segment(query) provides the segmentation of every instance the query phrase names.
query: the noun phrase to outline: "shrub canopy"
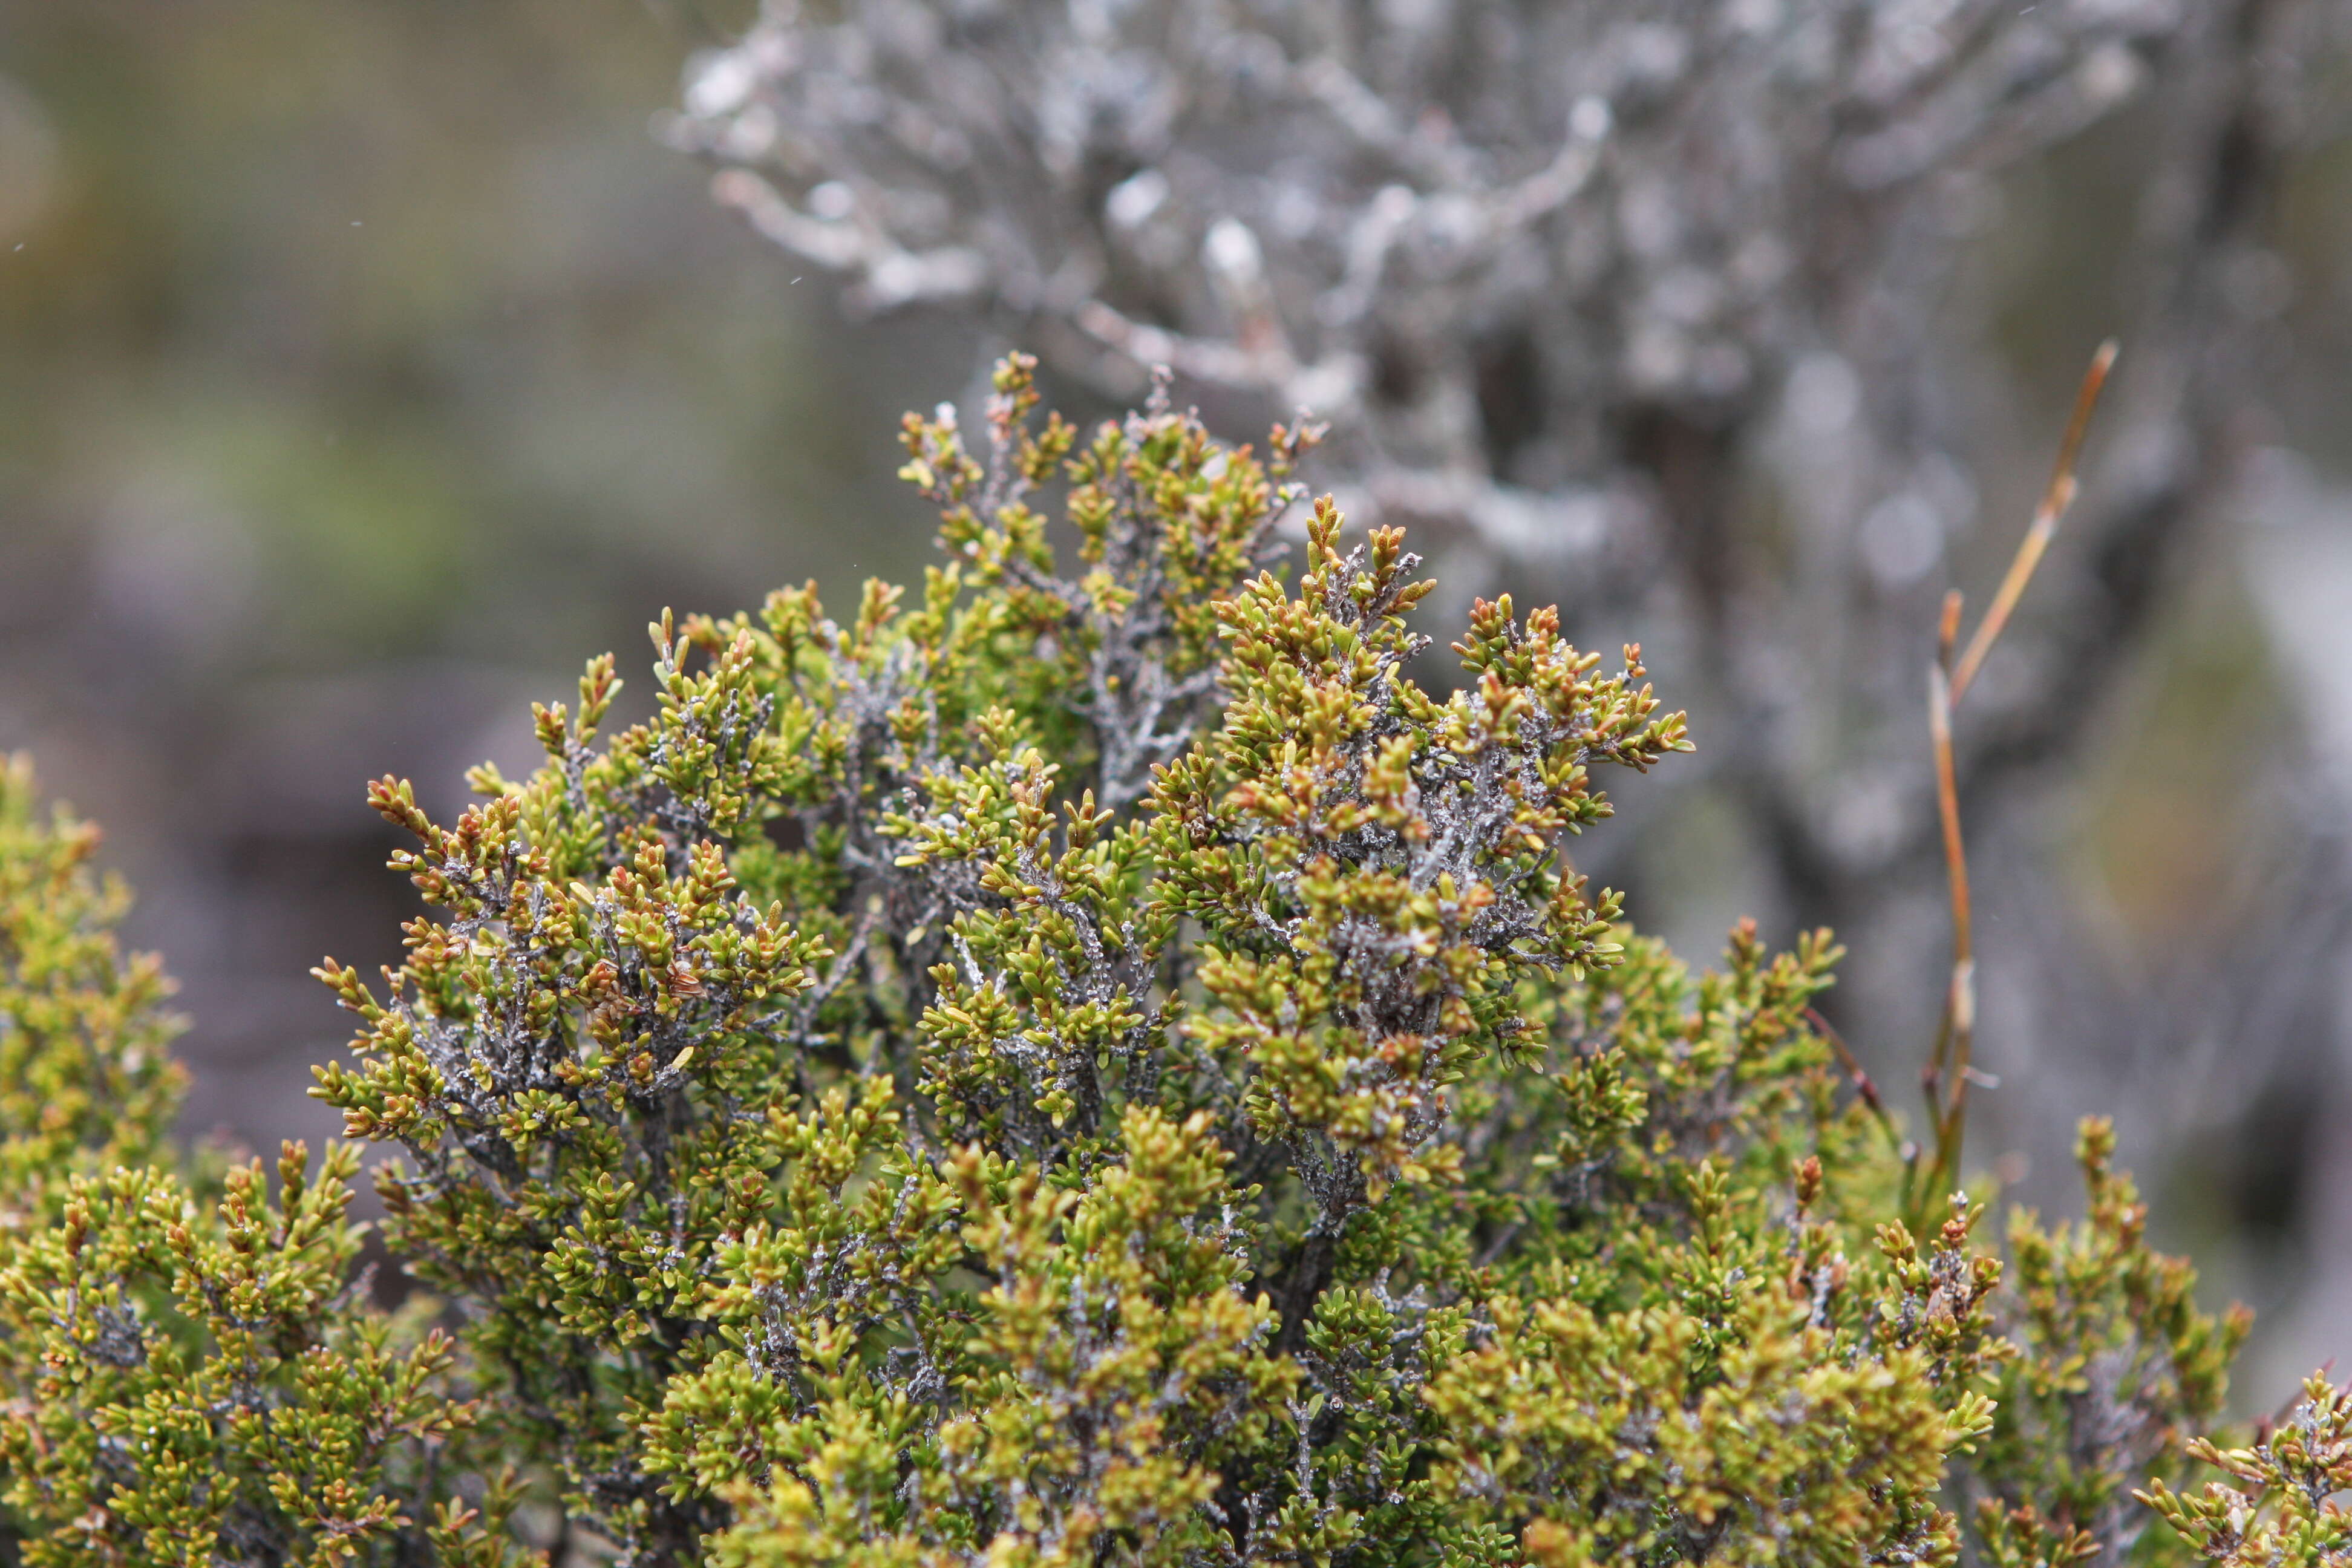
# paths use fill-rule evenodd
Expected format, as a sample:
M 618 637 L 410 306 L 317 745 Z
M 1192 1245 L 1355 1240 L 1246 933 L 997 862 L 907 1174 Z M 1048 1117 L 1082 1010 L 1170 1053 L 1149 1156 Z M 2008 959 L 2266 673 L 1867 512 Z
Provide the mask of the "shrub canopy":
M 749 615 L 656 624 L 654 716 L 607 734 L 615 665 L 593 661 L 576 703 L 536 710 L 548 762 L 525 781 L 477 772 L 481 803 L 443 826 L 392 778 L 371 799 L 417 842 L 395 858 L 431 908 L 406 927 L 407 962 L 376 984 L 330 960 L 319 973 L 361 1023 L 350 1059 L 316 1069 L 351 1138 L 385 1145 L 383 1240 L 422 1289 L 390 1317 L 372 1307 L 344 1213 L 357 1148 L 226 1169 L 152 1169 L 171 1093 L 152 966 L 115 959 L 74 828 L 32 826 L 18 774 L 0 791 L 0 1054 L 29 1093 L 0 1092 L 0 1458 L 15 1550 L 25 1563 L 506 1563 L 535 1519 L 640 1564 L 1409 1564 L 2061 1563 L 2082 1555 L 2310 1561 L 2352 1538 L 2314 1479 L 2352 1479 L 2342 1401 L 2315 1383 L 2294 1425 L 2248 1450 L 2196 1449 L 2254 1489 L 2185 1495 L 2192 1437 L 2218 1412 L 2243 1320 L 2204 1317 L 2185 1265 L 2152 1253 L 2105 1128 L 2084 1130 L 2088 1216 L 2053 1228 L 2012 1214 L 2004 1266 L 1961 1194 L 1916 1235 L 1914 1158 L 1811 1011 L 1838 955 L 1825 932 L 1774 954 L 1742 925 L 1716 971 L 1694 973 L 1574 873 L 1573 838 L 1611 814 L 1604 788 L 1690 749 L 1629 647 L 1616 668 L 1562 642 L 1553 614 L 1480 602 L 1454 646 L 1462 679 L 1444 689 L 1408 613 L 1429 588 L 1396 531 L 1350 541 L 1328 500 L 1313 506 L 1295 584 L 1275 570 L 1310 428 L 1276 429 L 1262 452 L 1223 446 L 1163 398 L 1087 436 L 1036 411 L 1029 362 L 1001 366 L 981 455 L 947 413 L 907 421 L 908 479 L 940 509 L 944 555 L 916 598 L 872 583 L 845 625 L 797 588 Z

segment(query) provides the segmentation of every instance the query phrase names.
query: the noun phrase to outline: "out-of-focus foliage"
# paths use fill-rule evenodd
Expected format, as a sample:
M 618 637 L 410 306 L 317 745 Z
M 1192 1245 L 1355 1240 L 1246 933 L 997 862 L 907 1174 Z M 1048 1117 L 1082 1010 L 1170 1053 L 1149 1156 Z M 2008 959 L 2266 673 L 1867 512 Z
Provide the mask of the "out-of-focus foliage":
M 907 477 L 940 507 L 944 553 L 917 601 L 871 583 L 846 626 L 800 588 L 748 615 L 657 623 L 655 716 L 612 729 L 613 660 L 535 716 L 547 762 L 523 780 L 478 769 L 479 804 L 443 826 L 392 778 L 371 798 L 417 846 L 395 857 L 429 904 L 381 985 L 331 960 L 319 973 L 361 1021 L 352 1059 L 319 1068 L 317 1094 L 404 1161 L 380 1173 L 386 1244 L 433 1294 L 386 1318 L 355 1270 L 352 1145 L 229 1170 L 205 1200 L 153 1163 L 78 1172 L 65 1141 L 0 1241 L 0 1490 L 20 1561 L 499 1563 L 520 1559 L 527 1501 L 630 1564 L 1896 1563 L 2176 1561 L 2256 1504 L 2180 1502 L 2191 1453 L 2277 1490 L 2336 1457 L 2277 1437 L 2247 1455 L 2203 1445 L 2242 1325 L 2198 1313 L 2185 1265 L 2153 1254 L 2103 1127 L 2084 1131 L 2090 1215 L 2054 1233 L 2014 1217 L 2005 1270 L 1965 1194 L 1928 1237 L 1898 1221 L 1909 1150 L 1814 1022 L 1838 952 L 1822 934 L 1776 955 L 1743 925 L 1717 972 L 1694 973 L 1575 874 L 1567 847 L 1612 813 L 1601 784 L 1691 749 L 1630 648 L 1615 671 L 1561 640 L 1553 614 L 1481 601 L 1454 647 L 1468 679 L 1442 697 L 1414 680 L 1416 562 L 1395 530 L 1352 541 L 1321 501 L 1295 584 L 1273 568 L 1308 428 L 1230 449 L 1163 401 L 1089 432 L 1035 416 L 1028 361 L 999 367 L 984 455 L 944 415 L 906 423 Z M 24 883 L 34 915 L 86 938 L 103 911 L 70 877 Z M 2282 1496 L 2272 1539 L 2305 1543 L 2336 1519 Z M 33 863 L 72 854 L 73 831 L 25 828 L 5 842 Z M 72 977 L 97 997 L 127 984 L 110 957 Z
M 48 781 L 108 826 L 110 850 L 147 895 L 132 917 L 135 942 L 169 949 L 191 1019 L 189 1131 L 227 1126 L 263 1151 L 333 1127 L 300 1093 L 299 1068 L 336 1037 L 301 971 L 324 944 L 368 965 L 394 957 L 407 889 L 369 877 L 391 837 L 346 787 L 352 772 L 414 773 L 436 808 L 463 798 L 462 769 L 483 755 L 530 756 L 526 696 L 575 670 L 580 651 L 635 635 L 650 603 L 730 604 L 776 581 L 915 573 L 929 533 L 920 505 L 892 493 L 893 420 L 908 397 L 965 374 L 968 335 L 934 325 L 845 340 L 814 277 L 796 285 L 646 132 L 688 47 L 729 18 L 727 4 L 550 0 L 454 9 L 237 0 L 161 10 L 140 0 L 0 5 L 0 751 L 32 751 Z M 854 384 L 829 372 L 855 350 Z

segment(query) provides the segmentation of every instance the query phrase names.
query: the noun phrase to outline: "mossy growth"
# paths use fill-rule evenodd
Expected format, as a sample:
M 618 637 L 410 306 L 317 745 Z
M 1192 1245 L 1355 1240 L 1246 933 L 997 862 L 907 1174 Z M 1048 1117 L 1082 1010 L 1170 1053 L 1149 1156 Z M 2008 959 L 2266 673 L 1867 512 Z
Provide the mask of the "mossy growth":
M 1393 530 L 1355 539 L 1293 479 L 1313 430 L 1228 448 L 1164 399 L 1087 434 L 1037 412 L 1028 361 L 1003 364 L 978 454 L 946 414 L 907 421 L 908 478 L 940 510 L 943 555 L 916 596 L 871 583 L 845 623 L 803 587 L 730 619 L 664 616 L 653 629 L 657 713 L 608 735 L 614 662 L 591 663 L 575 705 L 537 710 L 547 763 L 523 781 L 478 771 L 480 803 L 445 826 L 389 778 L 372 800 L 416 841 L 395 860 L 433 906 L 380 983 L 329 961 L 319 973 L 360 1023 L 350 1058 L 316 1069 L 351 1138 L 385 1146 L 383 1241 L 420 1289 L 386 1316 L 354 1272 L 353 1143 L 190 1185 L 157 1145 L 171 1094 L 152 967 L 116 959 L 76 827 L 34 826 L 18 774 L 0 799 L 0 1049 L 9 1053 L 0 1263 L 0 1451 L 11 1555 L 27 1563 L 466 1563 L 605 1556 L 635 1565 L 1531 1564 L 2341 1562 L 2347 1406 L 2324 1383 L 2250 1448 L 2207 1436 L 2244 1322 L 2200 1313 L 2186 1265 L 2154 1254 L 2104 1127 L 2084 1130 L 2088 1215 L 2054 1229 L 2013 1215 L 2000 1243 L 1964 1194 L 1927 1236 L 1906 1229 L 1900 1131 L 1857 1087 L 1811 1010 L 1839 955 L 1825 933 L 1773 953 L 1744 925 L 1704 973 L 1642 936 L 1571 868 L 1572 840 L 1611 815 L 1605 788 L 1690 749 L 1630 647 L 1613 667 L 1563 642 L 1553 613 L 1480 602 L 1455 642 L 1459 689 L 1424 687 L 1416 559 Z M 1307 511 L 1305 557 L 1284 574 L 1283 518 Z M 2194 1489 L 2200 1461 L 2254 1489 Z

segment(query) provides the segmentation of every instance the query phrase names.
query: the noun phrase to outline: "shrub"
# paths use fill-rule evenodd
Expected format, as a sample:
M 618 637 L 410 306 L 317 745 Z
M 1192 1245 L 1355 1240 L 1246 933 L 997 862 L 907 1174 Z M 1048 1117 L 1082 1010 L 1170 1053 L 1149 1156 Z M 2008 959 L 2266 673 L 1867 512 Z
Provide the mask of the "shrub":
M 40 1097 L 5 1098 L 12 1226 L 0 1241 L 0 1466 L 25 1562 L 493 1563 L 520 1557 L 518 1502 L 552 1502 L 566 1533 L 640 1564 L 1871 1563 L 2321 1560 L 2352 1535 L 2318 1488 L 2349 1479 L 2340 1399 L 2316 1382 L 2294 1420 L 2249 1450 L 2206 1442 L 2244 1321 L 2202 1315 L 2185 1264 L 2153 1254 L 2105 1128 L 2085 1128 L 2088 1216 L 2053 1229 L 2011 1215 L 2007 1273 L 1965 1195 L 1915 1234 L 1916 1158 L 1811 1012 L 1838 956 L 1825 932 L 1773 954 L 1743 925 L 1716 971 L 1694 973 L 1573 872 L 1568 842 L 1611 813 L 1602 784 L 1690 749 L 1629 647 L 1617 669 L 1562 643 L 1552 614 L 1480 602 L 1458 642 L 1459 689 L 1425 687 L 1414 558 L 1393 530 L 1349 542 L 1328 501 L 1314 507 L 1296 585 L 1271 571 L 1311 429 L 1276 429 L 1263 453 L 1223 447 L 1163 399 L 1087 436 L 1035 411 L 1029 363 L 1001 366 L 980 457 L 947 414 L 907 421 L 908 478 L 940 510 L 943 552 L 917 601 L 874 583 L 845 626 L 797 588 L 749 615 L 656 625 L 656 714 L 607 736 L 614 663 L 590 664 L 576 705 L 536 710 L 548 763 L 523 782 L 477 773 L 481 803 L 443 826 L 391 778 L 371 798 L 418 843 L 394 858 L 432 906 L 379 985 L 331 960 L 319 972 L 361 1024 L 350 1060 L 316 1070 L 350 1137 L 386 1145 L 384 1240 L 425 1291 L 386 1317 L 353 1273 L 352 1145 L 205 1179 L 147 1165 L 169 1100 L 152 967 L 116 963 L 74 829 L 29 826 L 20 775 L 0 799 L 0 1028 Z M 2198 1458 L 2263 1489 L 2184 1496 Z

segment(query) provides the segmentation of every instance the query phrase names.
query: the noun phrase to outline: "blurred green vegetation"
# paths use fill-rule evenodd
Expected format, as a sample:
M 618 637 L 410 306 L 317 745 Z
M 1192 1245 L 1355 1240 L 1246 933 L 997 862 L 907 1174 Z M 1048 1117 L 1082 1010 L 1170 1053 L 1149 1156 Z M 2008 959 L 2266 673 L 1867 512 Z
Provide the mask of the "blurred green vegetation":
M 821 279 L 796 278 L 706 199 L 701 174 L 647 134 L 688 53 L 740 16 L 619 1 L 380 5 L 346 0 L 18 0 L 0 12 L 0 748 L 36 751 L 50 788 L 101 817 L 144 898 L 132 937 L 170 951 L 196 1026 L 194 1119 L 263 1138 L 316 1124 L 298 1067 L 335 1044 L 341 1026 L 304 973 L 329 941 L 365 964 L 393 956 L 403 902 L 359 791 L 371 773 L 411 772 L 446 796 L 477 752 L 527 742 L 527 697 L 564 688 L 588 652 L 614 647 L 632 662 L 661 605 L 733 607 L 782 582 L 913 572 L 929 523 L 890 479 L 898 412 L 961 385 L 973 361 L 970 330 L 934 321 L 847 328 Z
M 153 633 L 221 672 L 322 668 L 428 651 L 564 662 L 615 630 L 608 604 L 665 591 L 736 592 L 790 574 L 904 566 L 919 527 L 875 531 L 868 481 L 901 399 L 888 374 L 835 380 L 838 329 L 816 288 L 800 288 L 704 201 L 695 171 L 650 143 L 644 124 L 667 100 L 693 32 L 637 3 L 387 5 L 259 0 L 169 5 L 93 3 L 13 7 L 5 25 L 6 178 L 0 407 L 13 451 L 0 479 L 13 550 L 90 555 L 102 589 L 152 595 Z

